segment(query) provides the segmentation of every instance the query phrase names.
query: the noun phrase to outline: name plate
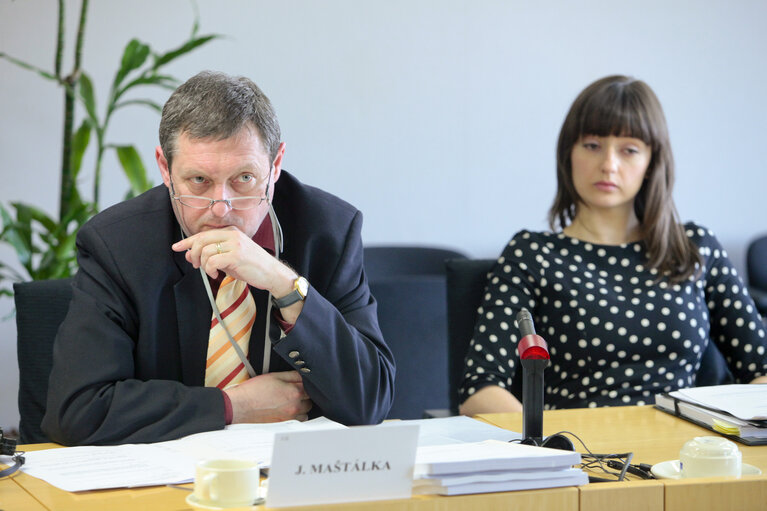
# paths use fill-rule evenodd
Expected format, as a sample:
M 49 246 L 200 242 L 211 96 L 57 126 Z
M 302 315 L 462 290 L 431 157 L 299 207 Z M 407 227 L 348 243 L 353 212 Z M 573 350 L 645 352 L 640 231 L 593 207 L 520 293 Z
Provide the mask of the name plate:
M 373 426 L 362 426 L 339 430 L 308 431 L 279 433 L 275 435 L 266 500 L 266 507 L 278 507 L 406 498 L 412 496 L 413 472 L 419 429 L 418 425 L 407 425 L 387 424 L 387 427 Z

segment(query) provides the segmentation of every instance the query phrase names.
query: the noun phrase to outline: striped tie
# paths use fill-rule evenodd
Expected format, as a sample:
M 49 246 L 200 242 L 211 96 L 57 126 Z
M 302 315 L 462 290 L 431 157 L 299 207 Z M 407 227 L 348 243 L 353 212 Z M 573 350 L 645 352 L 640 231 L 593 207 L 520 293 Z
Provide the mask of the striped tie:
M 247 284 L 243 281 L 236 280 L 227 275 L 223 280 L 216 296 L 216 304 L 219 309 L 221 317 L 232 336 L 247 356 L 251 329 L 254 323 L 256 315 L 256 306 Z M 212 320 L 208 347 L 205 380 L 205 386 L 223 388 L 240 383 L 248 379 L 248 373 L 230 341 L 223 327 L 219 323 L 214 314 Z

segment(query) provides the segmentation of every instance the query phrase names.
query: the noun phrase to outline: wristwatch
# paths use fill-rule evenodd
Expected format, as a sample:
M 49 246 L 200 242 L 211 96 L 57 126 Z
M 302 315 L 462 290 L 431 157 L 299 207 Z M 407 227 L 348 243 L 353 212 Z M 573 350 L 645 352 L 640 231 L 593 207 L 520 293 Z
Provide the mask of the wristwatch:
M 308 293 L 309 282 L 303 277 L 299 276 L 294 280 L 293 289 L 289 294 L 279 299 L 273 297 L 273 305 L 279 308 L 284 308 L 293 304 L 299 301 L 303 301 Z

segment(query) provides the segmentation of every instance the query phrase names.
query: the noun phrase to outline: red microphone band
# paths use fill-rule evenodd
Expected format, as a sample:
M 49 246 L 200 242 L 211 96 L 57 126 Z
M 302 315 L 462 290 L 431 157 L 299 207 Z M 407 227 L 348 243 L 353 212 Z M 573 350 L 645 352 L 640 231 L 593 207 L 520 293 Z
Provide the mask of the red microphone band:
M 550 356 L 546 341 L 538 335 L 534 334 L 530 334 L 522 338 L 519 343 L 517 350 L 521 360 L 534 359 L 544 359 L 549 360 Z

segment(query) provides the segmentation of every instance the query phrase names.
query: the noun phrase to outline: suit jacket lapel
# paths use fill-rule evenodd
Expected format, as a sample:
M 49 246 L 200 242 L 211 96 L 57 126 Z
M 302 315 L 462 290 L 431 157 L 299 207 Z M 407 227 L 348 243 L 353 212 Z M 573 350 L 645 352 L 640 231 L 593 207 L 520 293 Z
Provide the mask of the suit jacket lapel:
M 186 266 L 183 278 L 175 284 L 174 289 L 178 326 L 182 380 L 184 384 L 192 386 L 204 386 L 205 369 L 212 311 L 201 277 L 199 270 L 192 268 L 190 264 L 184 260 L 182 264 Z M 183 253 L 176 256 L 184 257 Z

